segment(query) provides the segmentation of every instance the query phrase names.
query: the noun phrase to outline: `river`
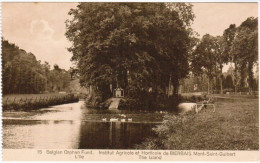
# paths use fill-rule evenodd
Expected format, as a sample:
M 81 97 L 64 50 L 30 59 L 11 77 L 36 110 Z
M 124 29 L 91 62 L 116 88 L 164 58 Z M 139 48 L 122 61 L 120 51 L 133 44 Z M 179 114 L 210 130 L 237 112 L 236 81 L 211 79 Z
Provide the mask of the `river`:
M 136 145 L 141 143 L 148 137 L 154 136 L 152 128 L 161 123 L 164 115 L 159 112 L 137 111 L 115 110 L 99 110 L 87 108 L 84 103 L 84 101 L 78 101 L 80 102 L 54 106 L 52 107 L 35 110 L 29 112 L 19 111 L 7 111 L 3 112 L 3 128 L 2 132 L 3 136 L 3 148 L 8 149 L 37 148 L 35 149 L 134 149 Z M 118 122 L 110 122 L 110 118 L 118 118 Z

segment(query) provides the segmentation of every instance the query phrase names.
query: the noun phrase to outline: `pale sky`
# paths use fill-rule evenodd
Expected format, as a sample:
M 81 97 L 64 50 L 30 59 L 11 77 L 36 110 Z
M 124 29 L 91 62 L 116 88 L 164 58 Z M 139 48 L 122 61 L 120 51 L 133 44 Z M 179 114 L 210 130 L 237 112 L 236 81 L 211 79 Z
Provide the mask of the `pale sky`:
M 68 13 L 70 8 L 75 8 L 78 3 L 2 3 L 2 36 L 10 42 L 14 43 L 23 49 L 34 54 L 38 60 L 50 62 L 49 63 L 53 66 L 56 62 L 60 67 L 68 70 L 72 64 L 69 60 L 73 55 L 66 50 L 70 45 L 64 34 L 66 30 L 64 21 L 69 18 Z M 193 8 L 196 17 L 192 26 L 201 36 L 207 33 L 215 36 L 218 35 L 222 35 L 224 30 L 229 27 L 230 24 L 235 24 L 238 26 L 250 16 L 257 17 L 258 15 L 257 3 L 193 3 L 194 7 Z

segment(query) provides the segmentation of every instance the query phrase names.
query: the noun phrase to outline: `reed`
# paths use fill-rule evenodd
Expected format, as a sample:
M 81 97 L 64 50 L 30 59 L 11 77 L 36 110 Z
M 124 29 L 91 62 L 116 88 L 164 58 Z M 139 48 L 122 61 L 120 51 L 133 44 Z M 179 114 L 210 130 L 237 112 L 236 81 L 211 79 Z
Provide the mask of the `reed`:
M 28 98 L 29 97 L 24 97 L 20 96 L 20 98 L 16 98 L 19 96 L 12 96 L 12 98 L 3 98 L 2 105 L 3 110 L 25 110 L 25 111 L 38 109 L 55 105 L 65 104 L 68 103 L 76 102 L 80 99 L 79 98 L 77 95 L 71 94 L 68 94 L 64 95 L 58 95 L 42 96 L 34 97 L 32 96 Z

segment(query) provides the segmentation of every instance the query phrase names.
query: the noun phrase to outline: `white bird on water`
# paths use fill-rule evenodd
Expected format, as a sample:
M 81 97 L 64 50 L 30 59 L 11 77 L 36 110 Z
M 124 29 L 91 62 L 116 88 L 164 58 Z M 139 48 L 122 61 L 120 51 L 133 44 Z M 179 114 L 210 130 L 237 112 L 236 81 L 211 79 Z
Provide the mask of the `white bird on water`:
M 117 121 L 119 120 L 116 118 L 112 118 L 111 117 L 110 122 Z
M 119 115 L 122 117 L 126 117 L 126 115 L 124 114 Z

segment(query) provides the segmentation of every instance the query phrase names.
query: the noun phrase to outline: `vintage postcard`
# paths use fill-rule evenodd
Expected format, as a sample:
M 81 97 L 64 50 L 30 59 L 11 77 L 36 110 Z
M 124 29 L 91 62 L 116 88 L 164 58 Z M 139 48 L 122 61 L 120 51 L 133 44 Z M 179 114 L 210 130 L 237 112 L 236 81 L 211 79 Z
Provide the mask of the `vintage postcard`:
M 1 78 L 2 90 L 2 160 L 7 161 L 259 161 L 259 72 L 258 49 L 258 2 L 241 3 L 237 2 L 228 3 L 148 2 L 66 2 L 46 3 L 42 2 L 28 3 L 2 2 L 2 19 L 1 56 L 2 74 Z

